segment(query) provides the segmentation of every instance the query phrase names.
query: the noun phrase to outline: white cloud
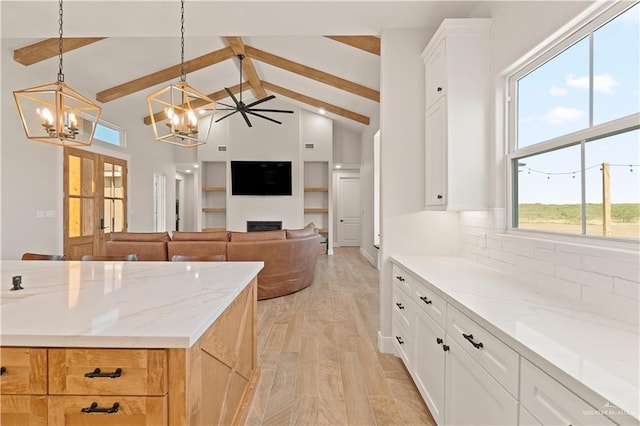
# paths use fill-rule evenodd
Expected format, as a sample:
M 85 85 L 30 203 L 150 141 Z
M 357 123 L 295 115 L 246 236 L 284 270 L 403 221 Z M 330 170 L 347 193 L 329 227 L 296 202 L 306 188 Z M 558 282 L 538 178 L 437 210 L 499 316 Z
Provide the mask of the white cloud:
M 549 94 L 552 96 L 562 96 L 566 95 L 568 89 L 556 87 L 551 87 L 549 90 Z
M 579 109 L 575 108 L 569 108 L 558 106 L 541 117 L 542 120 L 550 124 L 563 124 L 569 121 L 573 121 L 578 119 L 583 116 L 585 112 Z
M 594 76 L 594 91 L 608 94 L 612 94 L 613 92 L 612 88 L 620 83 L 614 79 L 614 77 L 610 74 L 607 73 Z M 577 77 L 571 74 L 566 76 L 566 85 L 569 87 L 588 89 L 589 87 L 589 79 L 587 76 Z

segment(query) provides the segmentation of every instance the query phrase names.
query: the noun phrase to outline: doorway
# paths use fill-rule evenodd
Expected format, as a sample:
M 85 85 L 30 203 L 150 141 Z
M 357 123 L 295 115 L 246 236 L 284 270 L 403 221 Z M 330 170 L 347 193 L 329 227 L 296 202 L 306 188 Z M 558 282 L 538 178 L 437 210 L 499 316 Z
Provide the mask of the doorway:
M 341 173 L 337 175 L 337 241 L 339 246 L 361 246 L 361 203 L 360 180 L 359 173 Z
M 104 254 L 104 243 L 111 232 L 126 231 L 127 161 L 67 147 L 64 150 L 63 186 L 64 190 L 64 243 L 64 254 L 67 260 L 79 260 L 84 254 L 95 255 Z

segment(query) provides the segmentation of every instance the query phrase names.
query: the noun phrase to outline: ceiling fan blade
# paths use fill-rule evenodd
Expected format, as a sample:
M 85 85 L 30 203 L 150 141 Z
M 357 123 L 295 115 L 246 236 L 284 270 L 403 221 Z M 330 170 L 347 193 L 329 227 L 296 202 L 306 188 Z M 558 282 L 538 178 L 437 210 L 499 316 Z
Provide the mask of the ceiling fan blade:
M 245 112 L 246 111 L 240 111 L 248 126 L 251 127 L 252 127 L 252 125 L 248 118 L 248 117 Z
M 238 109 L 236 108 L 231 107 L 229 108 L 216 108 L 215 112 L 220 111 L 238 111 Z
M 259 117 L 273 122 L 278 124 L 282 124 L 281 122 L 266 116 L 250 111 L 247 111 L 247 113 L 254 115 Z
M 235 106 L 230 105 L 217 101 L 216 100 L 216 104 L 219 105 L 220 105 L 231 108 L 235 108 Z
M 238 112 L 238 110 L 236 110 L 232 112 L 214 121 L 217 122 L 218 122 Z
M 257 109 L 251 108 L 251 111 L 266 112 L 286 113 L 294 113 L 294 111 L 288 110 L 269 109 Z
M 252 103 L 247 105 L 247 107 L 251 107 L 275 98 L 275 95 L 270 95 L 266 97 L 256 101 Z
M 225 88 L 226 91 L 232 99 L 237 106 L 239 102 L 238 101 L 233 93 L 229 88 Z

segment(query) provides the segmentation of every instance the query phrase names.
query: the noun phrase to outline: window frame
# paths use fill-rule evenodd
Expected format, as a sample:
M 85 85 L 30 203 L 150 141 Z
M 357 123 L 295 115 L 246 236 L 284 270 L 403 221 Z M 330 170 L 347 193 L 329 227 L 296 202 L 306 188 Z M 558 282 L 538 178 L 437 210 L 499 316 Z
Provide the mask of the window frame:
M 522 62 L 505 77 L 505 95 L 506 174 L 506 232 L 515 234 L 526 235 L 548 239 L 559 239 L 585 242 L 591 240 L 600 244 L 638 244 L 639 239 L 592 235 L 586 234 L 584 216 L 581 222 L 582 234 L 572 234 L 541 230 L 524 229 L 515 227 L 517 203 L 514 174 L 518 172 L 515 162 L 521 158 L 575 145 L 581 145 L 581 163 L 584 170 L 585 143 L 640 128 L 640 113 L 634 113 L 593 126 L 593 79 L 590 78 L 589 117 L 589 127 L 520 148 L 516 146 L 517 141 L 518 97 L 517 88 L 519 80 L 551 60 L 576 43 L 592 34 L 598 29 L 628 10 L 640 4 L 638 1 L 631 2 L 623 0 L 603 5 L 591 11 L 576 24 L 563 32 L 552 41 Z M 584 172 L 582 176 L 581 189 L 581 200 L 583 215 L 585 207 L 585 181 Z M 589 61 L 590 77 L 593 75 L 593 47 L 591 38 Z
M 97 129 L 97 124 L 107 128 L 118 132 L 120 136 L 120 144 L 114 144 L 103 140 L 96 137 L 94 131 L 94 136 L 93 141 L 98 142 L 101 146 L 123 150 L 125 150 L 127 145 L 126 132 L 124 128 L 118 126 L 104 120 L 100 119 L 96 125 L 96 131 Z

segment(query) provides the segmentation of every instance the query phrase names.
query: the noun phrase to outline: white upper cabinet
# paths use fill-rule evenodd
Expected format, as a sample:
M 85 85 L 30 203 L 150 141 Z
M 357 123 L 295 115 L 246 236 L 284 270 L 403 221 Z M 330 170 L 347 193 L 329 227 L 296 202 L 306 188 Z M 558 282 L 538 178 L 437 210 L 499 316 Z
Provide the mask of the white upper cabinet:
M 490 19 L 445 19 L 422 54 L 425 65 L 426 110 L 425 115 L 425 205 L 426 209 L 469 210 L 478 210 L 487 208 L 488 166 L 487 157 L 488 143 L 488 76 Z

